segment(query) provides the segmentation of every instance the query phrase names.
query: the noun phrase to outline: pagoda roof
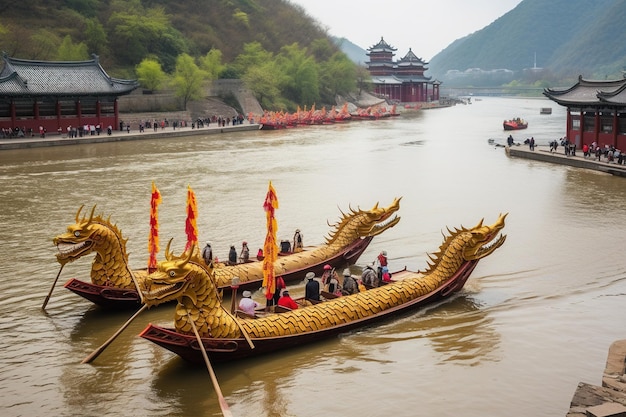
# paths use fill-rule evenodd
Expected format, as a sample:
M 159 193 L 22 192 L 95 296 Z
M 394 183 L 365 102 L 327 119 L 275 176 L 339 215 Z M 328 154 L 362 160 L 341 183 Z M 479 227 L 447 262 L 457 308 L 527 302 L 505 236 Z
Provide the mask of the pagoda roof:
M 380 41 L 375 45 L 369 48 L 368 47 L 368 51 L 373 52 L 395 52 L 397 49 L 391 46 L 381 37 Z
M 130 93 L 140 85 L 136 80 L 127 80 L 110 77 L 101 66 L 97 55 L 93 55 L 93 59 L 85 61 L 41 61 L 18 59 L 10 57 L 3 55 L 4 65 L 0 74 L 0 96 L 83 96 L 122 95 Z
M 579 76 L 578 82 L 571 87 L 564 89 L 555 89 L 545 88 L 543 94 L 548 98 L 563 106 L 572 106 L 576 105 L 583 106 L 594 106 L 609 105 L 626 106 L 626 78 L 618 80 L 586 80 Z
M 416 75 L 407 76 L 397 75 L 391 75 L 387 76 L 372 76 L 371 79 L 374 84 L 387 84 L 385 85 L 401 84 L 411 82 L 420 83 L 425 82 L 429 83 L 432 77 L 428 77 Z M 441 82 L 435 81 L 439 84 Z
M 423 66 L 427 64 L 429 64 L 428 63 L 424 61 L 413 53 L 411 48 L 410 48 L 406 55 L 396 63 L 399 66 Z

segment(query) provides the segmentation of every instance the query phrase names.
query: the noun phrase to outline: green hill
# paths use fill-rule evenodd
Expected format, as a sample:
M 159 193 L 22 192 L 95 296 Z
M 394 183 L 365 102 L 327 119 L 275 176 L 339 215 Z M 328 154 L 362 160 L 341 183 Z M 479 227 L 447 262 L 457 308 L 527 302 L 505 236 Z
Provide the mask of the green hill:
M 471 68 L 485 70 L 507 69 L 513 71 L 518 79 L 522 71 L 536 66 L 544 70 L 542 78 L 562 79 L 575 77 L 581 74 L 588 78 L 619 77 L 626 66 L 626 46 L 624 42 L 626 31 L 623 24 L 626 18 L 626 0 L 524 0 L 517 7 L 482 29 L 455 42 L 431 59 L 429 74 L 446 81 L 446 75 L 453 70 L 464 72 Z
M 187 0 L 183 1 L 157 0 L 25 0 L 18 1 L 0 0 L 0 49 L 11 56 L 27 59 L 56 60 L 72 47 L 85 46 L 79 51 L 87 57 L 93 53 L 100 55 L 103 66 L 115 76 L 133 76 L 133 68 L 144 58 L 151 55 L 158 57 L 165 71 L 171 71 L 177 55 L 184 52 L 194 56 L 202 56 L 212 49 L 219 49 L 223 55 L 224 62 L 229 62 L 242 52 L 243 44 L 257 41 L 269 52 L 277 53 L 282 46 L 297 43 L 302 47 L 309 46 L 314 40 L 322 38 L 329 39 L 325 31 L 299 7 L 286 0 Z

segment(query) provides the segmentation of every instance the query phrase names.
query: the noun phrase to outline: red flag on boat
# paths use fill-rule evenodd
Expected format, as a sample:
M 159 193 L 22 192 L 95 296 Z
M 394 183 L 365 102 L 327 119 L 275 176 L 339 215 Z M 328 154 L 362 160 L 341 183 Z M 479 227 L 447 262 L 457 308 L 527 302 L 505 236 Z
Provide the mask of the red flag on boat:
M 263 286 L 267 288 L 265 295 L 268 300 L 272 298 L 274 294 L 276 286 L 276 282 L 274 272 L 274 262 L 276 261 L 278 252 L 276 243 L 277 223 L 275 216 L 275 211 L 279 206 L 275 190 L 270 180 L 268 191 L 263 206 L 266 213 L 266 225 L 267 231 L 264 244 L 263 275 Z
M 159 249 L 158 222 L 158 205 L 162 202 L 161 195 L 154 182 L 152 182 L 152 187 L 150 209 L 150 230 L 148 242 L 149 258 L 148 269 L 150 273 L 155 270 L 157 266 L 156 254 L 158 253 Z
M 189 185 L 188 187 L 187 196 L 187 215 L 186 219 L 185 230 L 187 237 L 187 243 L 185 249 L 185 251 L 189 250 L 193 244 L 197 247 L 198 242 L 197 219 L 197 206 L 195 194 Z

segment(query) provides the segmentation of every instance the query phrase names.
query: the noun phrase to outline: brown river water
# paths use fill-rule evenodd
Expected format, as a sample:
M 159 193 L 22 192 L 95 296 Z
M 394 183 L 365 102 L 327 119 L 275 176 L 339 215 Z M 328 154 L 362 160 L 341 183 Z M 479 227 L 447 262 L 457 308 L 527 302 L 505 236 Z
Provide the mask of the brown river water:
M 159 212 L 162 253 L 170 236 L 178 253 L 184 246 L 186 188 L 191 185 L 197 198 L 199 241 L 212 240 L 215 255 L 226 259 L 229 246 L 247 239 L 254 254 L 265 237 L 265 215 L 262 206 L 269 180 L 275 185 L 280 205 L 277 214 L 279 239 L 288 239 L 300 227 L 306 245 L 320 244 L 342 211 L 390 204 L 394 197 L 401 197 L 400 224 L 375 238 L 355 268 L 372 261 L 380 250 L 388 251 L 391 270 L 425 268 L 428 254 L 437 250 L 446 227 L 473 226 L 482 218 L 491 224 L 501 212 L 508 212 L 505 245 L 479 263 L 463 290 L 452 298 L 384 323 L 309 346 L 214 368 L 221 390 L 234 416 L 544 416 L 564 416 L 579 381 L 599 385 L 610 343 L 626 336 L 626 268 L 624 248 L 626 217 L 626 179 L 593 172 L 505 156 L 504 149 L 488 145 L 488 138 L 505 139 L 501 121 L 518 116 L 529 120 L 528 130 L 513 134 L 517 142 L 533 135 L 540 146 L 564 135 L 565 110 L 543 99 L 485 98 L 470 105 L 404 114 L 399 118 L 318 127 L 8 151 L 0 151 L 0 234 L 3 250 L 0 254 L 0 416 L 217 416 L 222 415 L 206 367 L 188 365 L 173 354 L 137 336 L 149 322 L 172 326 L 173 306 L 163 306 L 143 313 L 91 364 L 79 363 L 127 321 L 133 312 L 105 313 L 61 286 L 72 276 L 88 281 L 92 255 L 65 266 L 45 312 L 40 308 L 59 270 L 52 238 L 74 222 L 77 209 L 83 204 L 112 219 L 127 238 L 132 268 L 146 267 L 151 182 L 155 181 L 163 197 Z M 539 115 L 539 108 L 553 106 L 553 115 Z

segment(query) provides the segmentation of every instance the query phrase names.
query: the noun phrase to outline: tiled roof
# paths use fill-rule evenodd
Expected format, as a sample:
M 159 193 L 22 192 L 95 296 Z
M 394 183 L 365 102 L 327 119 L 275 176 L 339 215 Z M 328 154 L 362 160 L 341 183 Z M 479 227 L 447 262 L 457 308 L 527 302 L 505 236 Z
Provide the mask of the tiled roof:
M 368 51 L 373 52 L 393 52 L 397 50 L 397 49 L 391 46 L 381 37 L 381 40 L 375 45 L 369 48 Z
M 580 76 L 578 83 L 569 88 L 560 90 L 546 88 L 543 93 L 545 96 L 561 105 L 567 106 L 570 105 L 587 105 L 591 106 L 608 105 L 615 105 L 622 106 L 626 105 L 626 94 L 624 91 L 626 88 L 626 79 L 605 81 L 585 80 Z
M 0 74 L 0 96 L 14 96 L 69 95 L 73 96 L 92 95 L 121 95 L 130 93 L 139 86 L 137 80 L 123 80 L 110 77 L 99 64 L 98 57 L 94 55 L 94 59 L 86 61 L 37 61 L 12 58 L 4 55 L 4 66 Z
M 400 84 L 412 82 L 418 83 L 425 82 L 430 82 L 432 77 L 418 76 L 420 75 L 411 76 L 392 75 L 388 76 L 372 76 L 372 82 L 375 84 L 384 84 L 388 85 L 395 84 Z M 438 85 L 441 83 L 437 81 Z
M 411 48 L 410 48 L 406 55 L 401 59 L 398 61 L 397 65 L 400 66 L 422 66 L 426 64 L 421 58 L 419 58 L 413 53 Z

